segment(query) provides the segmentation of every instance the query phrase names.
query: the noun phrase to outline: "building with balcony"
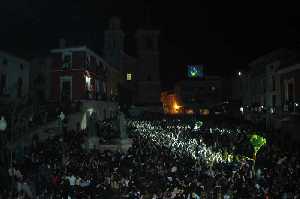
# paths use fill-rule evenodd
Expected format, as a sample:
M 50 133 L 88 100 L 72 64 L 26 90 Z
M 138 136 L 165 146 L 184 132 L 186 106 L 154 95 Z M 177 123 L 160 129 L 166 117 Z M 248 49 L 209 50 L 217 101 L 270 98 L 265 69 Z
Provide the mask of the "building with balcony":
M 112 98 L 117 95 L 117 86 L 120 79 L 118 70 L 108 64 L 95 52 L 85 46 L 81 46 L 77 47 L 68 47 L 55 49 L 51 50 L 52 64 L 52 92 L 51 99 L 58 101 L 75 101 L 85 99 L 89 99 L 91 100 Z
M 158 105 L 160 106 L 160 92 L 161 90 L 159 68 L 159 36 L 160 32 L 157 30 L 141 28 L 136 31 L 134 35 L 125 35 L 123 30 L 121 28 L 121 24 L 120 19 L 116 17 L 112 17 L 109 22 L 109 26 L 104 35 L 104 58 L 108 64 L 120 70 L 123 86 L 129 91 L 128 94 L 132 95 L 132 103 L 139 106 Z M 129 55 L 126 48 L 125 40 L 125 39 L 132 38 L 135 43 L 134 56 Z
M 161 93 L 161 101 L 163 105 L 163 110 L 165 114 L 178 114 L 183 113 L 183 111 L 181 103 L 178 98 L 174 92 L 175 91 L 165 91 Z
M 282 74 L 286 74 L 287 68 L 295 64 L 299 56 L 295 50 L 283 49 L 279 49 L 271 52 L 253 61 L 249 65 L 248 70 L 244 72 L 242 79 L 243 91 L 244 89 L 243 98 L 243 105 L 251 107 L 263 107 L 263 109 L 269 112 L 280 112 L 284 111 L 283 106 L 286 100 L 281 96 L 283 96 L 282 89 L 285 87 L 281 79 L 283 78 Z

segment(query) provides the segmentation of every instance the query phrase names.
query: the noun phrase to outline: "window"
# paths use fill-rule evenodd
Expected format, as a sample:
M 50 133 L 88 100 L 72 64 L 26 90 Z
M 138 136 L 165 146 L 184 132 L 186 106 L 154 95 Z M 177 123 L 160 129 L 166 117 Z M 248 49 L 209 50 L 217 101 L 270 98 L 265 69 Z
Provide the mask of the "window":
M 61 67 L 66 68 L 71 68 L 72 64 L 72 53 L 70 52 L 66 53 L 64 53 L 63 56 L 63 66 Z
M 132 74 L 131 73 L 127 73 L 126 79 L 128 80 L 126 81 L 131 81 L 132 79 Z

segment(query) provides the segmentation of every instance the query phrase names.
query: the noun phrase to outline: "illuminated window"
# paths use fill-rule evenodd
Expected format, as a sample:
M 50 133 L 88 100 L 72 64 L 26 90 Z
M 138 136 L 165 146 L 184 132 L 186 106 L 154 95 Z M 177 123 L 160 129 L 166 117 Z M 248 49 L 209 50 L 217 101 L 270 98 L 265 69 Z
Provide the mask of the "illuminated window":
M 87 90 L 90 91 L 92 86 L 91 83 L 91 77 L 88 71 L 85 71 L 85 72 L 84 76 Z
M 127 81 L 131 81 L 132 79 L 132 74 L 131 73 L 127 73 L 127 79 L 126 77 Z
M 85 76 L 85 80 L 88 90 L 90 88 L 91 82 L 91 78 L 89 76 Z

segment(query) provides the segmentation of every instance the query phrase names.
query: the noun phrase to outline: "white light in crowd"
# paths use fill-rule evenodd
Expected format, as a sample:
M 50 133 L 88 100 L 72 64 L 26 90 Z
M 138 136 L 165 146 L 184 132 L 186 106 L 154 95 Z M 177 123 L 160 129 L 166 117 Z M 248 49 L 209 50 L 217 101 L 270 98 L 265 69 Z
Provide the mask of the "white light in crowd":
M 87 110 L 89 112 L 90 116 L 91 116 L 94 111 L 94 110 L 95 109 L 91 108 Z
M 238 73 L 238 76 L 242 76 L 242 72 L 240 70 Z
M 65 116 L 63 112 L 61 112 L 59 116 L 59 117 L 62 122 L 65 118 Z
M 209 146 L 202 142 L 202 140 L 200 137 L 198 144 L 196 139 L 190 140 L 186 140 L 181 138 L 180 134 L 186 130 L 191 129 L 191 125 L 179 123 L 175 124 L 170 124 L 166 126 L 162 126 L 160 121 L 129 121 L 130 125 L 136 129 L 134 131 L 144 138 L 149 139 L 156 144 L 160 145 L 167 146 L 171 149 L 172 153 L 176 153 L 185 154 L 189 155 L 195 159 L 200 159 L 204 160 L 207 164 L 222 163 L 231 162 L 233 155 L 228 154 L 228 158 L 223 157 L 222 150 L 215 151 Z M 203 129 L 198 133 L 203 132 L 210 131 L 210 133 L 217 133 L 221 135 L 239 134 L 242 132 L 238 129 L 228 129 L 211 128 L 207 129 Z
M 85 81 L 87 85 L 88 89 L 90 86 L 91 78 L 89 76 L 85 75 Z
M 244 112 L 244 108 L 242 107 L 240 107 L 240 112 L 243 113 Z
M 275 112 L 273 107 L 272 109 L 271 107 L 270 112 L 272 114 Z
M 1 115 L 0 125 L 0 129 L 1 131 L 5 131 L 7 127 L 7 123 L 4 117 L 2 116 Z
M 86 129 L 87 125 L 87 118 L 86 113 L 84 113 L 81 119 L 80 127 L 82 131 L 83 130 Z
M 295 106 L 298 107 L 300 105 L 297 103 L 295 103 Z

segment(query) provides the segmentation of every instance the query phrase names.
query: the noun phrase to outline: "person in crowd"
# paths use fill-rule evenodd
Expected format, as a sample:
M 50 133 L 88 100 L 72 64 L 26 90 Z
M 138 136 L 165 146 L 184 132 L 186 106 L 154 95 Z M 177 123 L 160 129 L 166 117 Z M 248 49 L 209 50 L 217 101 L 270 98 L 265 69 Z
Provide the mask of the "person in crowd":
M 199 128 L 195 128 L 195 119 L 141 120 L 129 120 L 128 130 L 133 141 L 132 145 L 128 151 L 100 151 L 96 150 L 86 151 L 81 147 L 87 136 L 85 131 L 80 129 L 68 131 L 63 135 L 58 135 L 43 141 L 38 139 L 34 141 L 25 161 L 16 163 L 7 170 L 18 192 L 16 196 L 12 193 L 1 191 L 4 198 L 27 198 L 53 196 L 63 198 L 115 198 L 126 197 L 132 199 L 150 198 L 155 199 L 186 199 L 210 197 L 219 198 L 221 193 L 224 199 L 245 198 L 299 198 L 300 182 L 300 157 L 298 151 L 286 151 L 278 146 L 276 138 L 268 137 L 268 142 L 259 153 L 255 162 L 245 156 L 251 157 L 252 152 L 247 136 L 254 128 L 250 126 L 226 121 L 218 121 L 208 120 Z

